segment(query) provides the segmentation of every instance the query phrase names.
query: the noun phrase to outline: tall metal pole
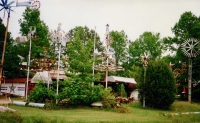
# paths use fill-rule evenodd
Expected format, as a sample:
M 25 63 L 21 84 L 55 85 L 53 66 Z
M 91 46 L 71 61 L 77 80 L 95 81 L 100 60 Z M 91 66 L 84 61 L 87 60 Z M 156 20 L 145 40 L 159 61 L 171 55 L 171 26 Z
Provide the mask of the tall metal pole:
M 94 41 L 93 54 L 93 61 L 94 59 L 93 64 L 93 80 L 94 78 L 94 72 L 95 60 L 95 49 L 96 37 L 96 26 L 95 29 Z M 92 82 L 92 86 L 94 86 L 94 82 Z
M 196 39 L 190 38 L 192 39 L 187 39 L 182 45 L 181 43 L 181 48 L 183 52 L 187 57 L 188 55 L 189 60 L 188 73 L 188 100 L 191 104 L 191 91 L 192 75 L 192 59 L 194 59 L 199 53 L 200 55 L 200 51 L 199 47 L 200 41 L 199 41 Z
M 2 73 L 3 75 L 3 70 L 4 58 L 6 45 L 7 37 L 8 29 L 10 14 L 10 8 L 9 10 L 7 20 L 6 28 L 5 33 L 4 42 L 3 49 L 1 62 L 0 67 L 0 85 L 1 87 L 2 75 L 3 77 Z
M 61 43 L 59 43 L 59 49 L 58 62 L 58 69 L 57 73 L 58 71 L 57 76 L 57 89 L 56 94 L 58 95 L 59 82 L 60 70 L 60 62 L 61 48 Z M 56 99 L 56 104 L 58 104 L 58 99 Z
M 144 66 L 144 79 L 143 88 L 145 88 L 146 75 L 146 66 Z M 144 92 L 143 99 L 143 107 L 145 107 L 145 94 Z
M 188 100 L 191 104 L 191 91 L 192 87 L 191 89 L 192 77 L 192 60 L 193 59 L 189 58 L 189 62 L 188 71 Z
M 30 63 L 31 51 L 32 37 L 32 29 L 31 27 L 29 34 L 30 32 L 30 39 L 29 52 L 28 58 L 28 62 L 27 66 L 28 64 L 27 76 L 26 89 L 26 101 L 28 97 L 28 89 L 29 81 L 30 67 Z
M 143 107 L 145 107 L 145 90 L 144 92 L 145 87 L 146 77 L 146 68 L 148 65 L 148 58 L 149 54 L 144 53 L 144 55 L 142 55 L 142 62 L 144 70 L 144 76 L 143 89 Z
M 107 85 L 108 81 L 107 83 L 108 69 L 108 57 L 109 47 L 108 49 L 109 45 L 109 42 L 110 44 L 109 39 L 109 26 L 107 23 L 106 28 L 106 35 L 107 33 L 106 40 L 106 68 L 107 66 L 106 73 L 106 81 L 105 79 L 106 83 L 106 88 L 107 90 Z

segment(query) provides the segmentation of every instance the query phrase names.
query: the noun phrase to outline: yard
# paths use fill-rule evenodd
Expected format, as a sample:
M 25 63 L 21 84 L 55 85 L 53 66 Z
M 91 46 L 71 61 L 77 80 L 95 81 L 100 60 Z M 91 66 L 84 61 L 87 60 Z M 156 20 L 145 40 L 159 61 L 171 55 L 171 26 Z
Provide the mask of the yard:
M 41 108 L 29 107 L 20 106 L 12 105 L 8 104 L 9 108 L 15 109 L 17 111 L 16 115 L 17 114 L 23 118 L 23 123 L 57 123 L 67 123 L 71 122 L 80 123 L 84 122 L 87 123 L 104 123 L 102 122 L 111 123 L 164 123 L 200 123 L 200 114 L 182 114 L 180 113 L 188 112 L 200 112 L 200 105 L 195 103 L 191 104 L 187 102 L 175 101 L 170 110 L 167 111 L 163 110 L 158 110 L 146 108 L 142 108 L 142 107 L 138 102 L 134 102 L 129 104 L 124 104 L 123 106 L 127 108 L 129 112 L 125 113 L 119 113 L 115 112 L 112 110 L 103 109 L 99 108 L 83 107 L 75 108 L 70 108 L 62 107 L 57 110 L 49 110 Z M 175 113 L 179 113 L 178 115 L 173 114 Z

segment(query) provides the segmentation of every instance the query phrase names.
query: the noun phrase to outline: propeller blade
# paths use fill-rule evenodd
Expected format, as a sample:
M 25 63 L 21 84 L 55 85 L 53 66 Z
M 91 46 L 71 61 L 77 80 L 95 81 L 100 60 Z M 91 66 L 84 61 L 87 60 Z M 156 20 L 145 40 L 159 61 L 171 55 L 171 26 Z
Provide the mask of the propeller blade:
M 3 7 L 1 10 L 0 8 L 0 11 L 4 9 Z
M 0 6 L 4 7 L 4 5 L 0 3 Z
M 5 0 L 5 5 L 7 5 L 7 0 Z
M 4 14 L 3 19 L 5 16 L 5 11 L 4 9 Z
M 9 6 L 14 3 L 16 2 L 14 1 L 11 2 L 7 5 Z
M 3 0 L 1 0 L 3 5 L 4 7 L 5 5 L 5 4 Z

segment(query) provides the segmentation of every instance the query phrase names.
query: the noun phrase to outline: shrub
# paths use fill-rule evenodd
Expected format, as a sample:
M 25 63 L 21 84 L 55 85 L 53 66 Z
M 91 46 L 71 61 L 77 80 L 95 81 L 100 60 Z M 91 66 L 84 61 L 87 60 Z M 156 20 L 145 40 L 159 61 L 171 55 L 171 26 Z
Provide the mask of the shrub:
M 148 66 L 147 65 L 146 75 L 146 79 L 145 84 L 141 83 L 140 82 L 139 88 L 139 92 L 141 96 L 140 101 L 141 102 L 142 102 L 143 96 L 144 93 L 145 95 L 145 105 L 153 108 L 164 109 L 168 109 L 170 106 L 175 100 L 175 82 L 172 71 L 168 68 L 168 66 L 165 62 L 161 61 L 159 62 L 150 62 Z
M 65 85 L 64 87 L 59 94 L 58 99 L 61 100 L 69 98 L 70 99 L 69 104 L 76 105 L 89 105 L 94 102 L 102 100 L 105 94 L 104 90 L 105 91 L 103 86 L 101 85 L 92 86 L 91 83 L 83 82 L 72 82 L 64 81 Z
M 46 87 L 46 84 L 45 84 L 41 82 L 40 81 L 30 93 L 29 98 L 29 100 L 37 103 L 43 103 L 51 101 L 55 101 L 55 92 L 54 92 Z

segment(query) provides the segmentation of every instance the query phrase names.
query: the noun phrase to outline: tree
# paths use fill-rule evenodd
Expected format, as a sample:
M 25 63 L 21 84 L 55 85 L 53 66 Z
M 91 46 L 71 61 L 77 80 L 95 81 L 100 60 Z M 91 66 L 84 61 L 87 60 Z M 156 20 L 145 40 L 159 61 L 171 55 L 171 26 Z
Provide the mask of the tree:
M 144 93 L 145 95 L 145 104 L 149 107 L 161 109 L 168 109 L 170 106 L 175 100 L 175 82 L 174 77 L 172 72 L 168 67 L 168 66 L 165 62 L 161 61 L 150 61 L 148 67 L 147 65 L 146 78 L 145 84 L 141 83 L 140 84 L 138 87 L 139 88 L 139 92 L 141 96 L 142 97 L 140 101 L 142 102 L 143 96 Z
M 69 76 L 80 82 L 94 82 L 94 78 L 98 77 L 97 81 L 99 78 L 98 76 L 94 77 L 93 76 L 92 71 L 93 59 L 92 54 L 93 56 L 94 35 L 87 27 L 83 28 L 84 27 L 77 27 L 73 29 L 74 34 L 72 35 L 75 35 L 70 37 L 74 37 L 68 42 L 67 47 L 67 54 L 69 58 L 68 60 L 69 64 L 69 68 L 68 71 L 70 71 Z M 87 36 L 85 37 L 84 34 L 89 36 Z M 77 76 L 75 77 L 72 76 Z
M 20 60 L 16 51 L 17 47 L 15 44 L 15 41 L 12 39 L 11 34 L 9 31 L 7 35 L 6 45 L 4 60 L 3 68 L 4 74 L 7 78 L 13 78 L 18 76 L 19 67 L 18 63 L 19 65 L 19 60 Z M 0 47 L 1 45 L 0 49 L 2 53 L 3 49 L 3 45 L 4 43 L 5 33 L 6 27 L 3 25 L 2 20 L 1 18 L 0 21 Z M 1 59 L 2 58 L 2 54 L 0 54 Z
M 127 53 L 126 55 L 127 51 L 126 53 L 127 47 L 126 49 L 127 36 L 126 36 L 124 31 L 122 30 L 121 32 L 115 31 L 111 31 L 110 34 L 111 39 L 112 37 L 112 42 L 110 46 L 111 46 L 111 52 L 113 52 L 113 55 L 115 59 L 116 63 L 116 65 L 119 65 L 123 63 L 124 62 L 126 62 L 127 58 Z
M 44 51 L 44 47 L 50 47 L 50 41 L 49 43 L 50 38 L 48 28 L 45 23 L 41 20 L 40 19 L 40 11 L 38 10 L 33 10 L 28 7 L 27 7 L 25 11 L 22 16 L 24 18 L 19 20 L 20 28 L 20 32 L 22 35 L 23 36 L 27 36 L 30 31 L 31 28 L 33 30 L 35 27 L 36 29 L 36 34 L 33 36 L 32 41 L 32 45 L 31 58 L 41 58 L 40 53 L 43 53 Z M 20 55 L 27 59 L 29 46 L 30 43 L 28 42 L 18 46 L 21 47 L 19 52 L 21 53 Z
M 176 59 L 180 61 L 186 62 L 187 66 L 188 64 L 188 57 L 184 55 L 181 49 L 180 45 L 186 41 L 186 40 L 191 38 L 195 38 L 198 40 L 200 40 L 200 18 L 193 14 L 192 12 L 188 11 L 181 14 L 180 18 L 177 23 L 176 23 L 172 29 L 172 32 L 176 35 L 172 38 L 170 37 L 164 39 L 164 44 L 168 46 L 169 50 L 174 51 L 175 51 L 176 55 Z M 200 74 L 199 67 L 200 57 L 198 56 L 192 60 L 192 68 L 193 66 L 192 73 L 193 81 L 197 81 L 200 80 L 200 78 L 198 75 Z M 187 78 L 187 75 L 185 75 L 184 78 Z M 181 83 L 185 83 L 184 81 Z M 184 85 L 180 85 L 180 87 L 182 86 Z
M 175 40 L 173 41 L 177 41 L 173 43 L 180 44 L 182 44 L 186 39 L 190 38 L 194 38 L 199 39 L 200 35 L 200 18 L 199 18 L 193 14 L 193 13 L 189 11 L 190 12 L 184 12 L 181 16 L 179 20 L 174 26 L 172 29 L 172 31 L 175 35 L 175 37 L 179 40 Z
M 160 38 L 160 34 L 158 33 L 154 34 L 151 32 L 145 32 L 141 35 L 140 35 L 139 39 L 138 39 L 132 43 L 131 43 L 129 52 L 130 56 L 130 64 L 132 65 L 134 64 L 139 65 L 141 64 L 141 60 L 140 56 L 145 53 L 145 52 L 150 54 L 151 60 L 157 60 L 161 58 L 163 48 L 162 44 L 162 40 Z

